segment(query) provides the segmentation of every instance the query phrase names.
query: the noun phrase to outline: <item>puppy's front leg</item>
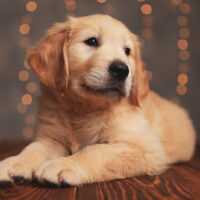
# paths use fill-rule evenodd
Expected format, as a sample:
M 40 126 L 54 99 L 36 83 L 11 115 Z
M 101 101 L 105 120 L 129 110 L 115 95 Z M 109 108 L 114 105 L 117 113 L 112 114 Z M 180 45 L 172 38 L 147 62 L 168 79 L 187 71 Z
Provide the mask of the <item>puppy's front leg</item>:
M 31 180 L 33 174 L 40 165 L 44 162 L 51 159 L 58 157 L 65 156 L 64 151 L 61 145 L 51 140 L 46 139 L 48 140 L 39 140 L 32 143 L 25 148 L 21 153 L 16 156 L 10 157 L 0 162 L 0 182 L 6 183 L 19 182 L 23 181 L 24 179 Z
M 168 160 L 160 144 L 156 145 L 142 146 L 132 144 L 128 142 L 122 143 L 100 144 L 91 145 L 86 147 L 80 151 L 73 155 L 68 157 L 56 159 L 51 161 L 48 161 L 42 165 L 36 173 L 37 178 L 42 182 L 46 180 L 59 185 L 63 183 L 65 184 L 76 185 L 87 183 L 124 178 L 142 174 L 156 174 L 160 173 L 165 170 L 167 166 Z

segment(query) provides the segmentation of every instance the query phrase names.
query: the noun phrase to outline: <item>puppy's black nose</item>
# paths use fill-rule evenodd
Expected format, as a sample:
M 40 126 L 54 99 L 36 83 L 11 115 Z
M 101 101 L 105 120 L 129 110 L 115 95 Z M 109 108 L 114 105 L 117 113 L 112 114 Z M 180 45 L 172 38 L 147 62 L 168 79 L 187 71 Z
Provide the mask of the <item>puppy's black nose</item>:
M 127 65 L 121 62 L 116 61 L 112 63 L 109 67 L 109 71 L 112 77 L 117 80 L 120 81 L 124 81 L 128 75 L 129 74 L 129 70 Z

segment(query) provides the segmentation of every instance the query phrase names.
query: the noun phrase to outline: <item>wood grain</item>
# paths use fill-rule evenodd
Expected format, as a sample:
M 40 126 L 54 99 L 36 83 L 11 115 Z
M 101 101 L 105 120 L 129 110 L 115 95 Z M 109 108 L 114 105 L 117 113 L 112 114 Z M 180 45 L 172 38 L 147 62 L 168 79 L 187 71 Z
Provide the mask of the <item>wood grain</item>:
M 178 199 L 183 200 L 183 199 L 190 200 L 200 200 L 200 146 L 197 146 L 196 153 L 194 157 L 190 162 L 186 163 L 182 163 L 174 165 L 168 170 L 160 176 L 144 176 L 113 181 L 90 184 L 77 187 L 57 188 L 47 188 L 39 186 L 37 183 L 29 183 L 29 184 L 0 188 L 0 200 L 48 200 L 81 200 L 116 200 L 125 199 L 129 200 L 133 199 L 140 200 L 147 200 L 167 199 L 174 200 Z M 8 156 L 14 155 L 23 149 L 27 142 L 21 141 L 15 142 L 17 141 L 5 141 L 0 143 L 0 160 Z

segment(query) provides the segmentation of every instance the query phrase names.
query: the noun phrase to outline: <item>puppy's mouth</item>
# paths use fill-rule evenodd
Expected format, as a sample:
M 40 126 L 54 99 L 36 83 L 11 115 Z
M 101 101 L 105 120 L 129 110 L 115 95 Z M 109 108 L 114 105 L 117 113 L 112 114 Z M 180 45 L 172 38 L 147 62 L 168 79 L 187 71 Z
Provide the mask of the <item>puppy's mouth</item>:
M 110 87 L 102 88 L 94 88 L 86 84 L 83 84 L 81 85 L 87 92 L 92 93 L 97 95 L 101 95 L 104 96 L 108 98 L 112 98 L 121 97 L 119 96 L 124 97 L 125 95 L 125 91 L 123 87 L 121 86 L 115 85 Z

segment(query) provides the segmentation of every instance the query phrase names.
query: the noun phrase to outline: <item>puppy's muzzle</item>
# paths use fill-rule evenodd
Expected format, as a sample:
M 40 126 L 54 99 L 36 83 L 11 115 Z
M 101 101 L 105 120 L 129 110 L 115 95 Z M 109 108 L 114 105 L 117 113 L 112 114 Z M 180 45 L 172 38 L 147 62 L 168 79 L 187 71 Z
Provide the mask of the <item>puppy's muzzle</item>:
M 117 81 L 121 82 L 125 81 L 125 80 L 127 77 L 129 73 L 129 70 L 127 65 L 123 63 L 118 61 L 114 61 L 109 67 L 109 72 L 112 78 Z

